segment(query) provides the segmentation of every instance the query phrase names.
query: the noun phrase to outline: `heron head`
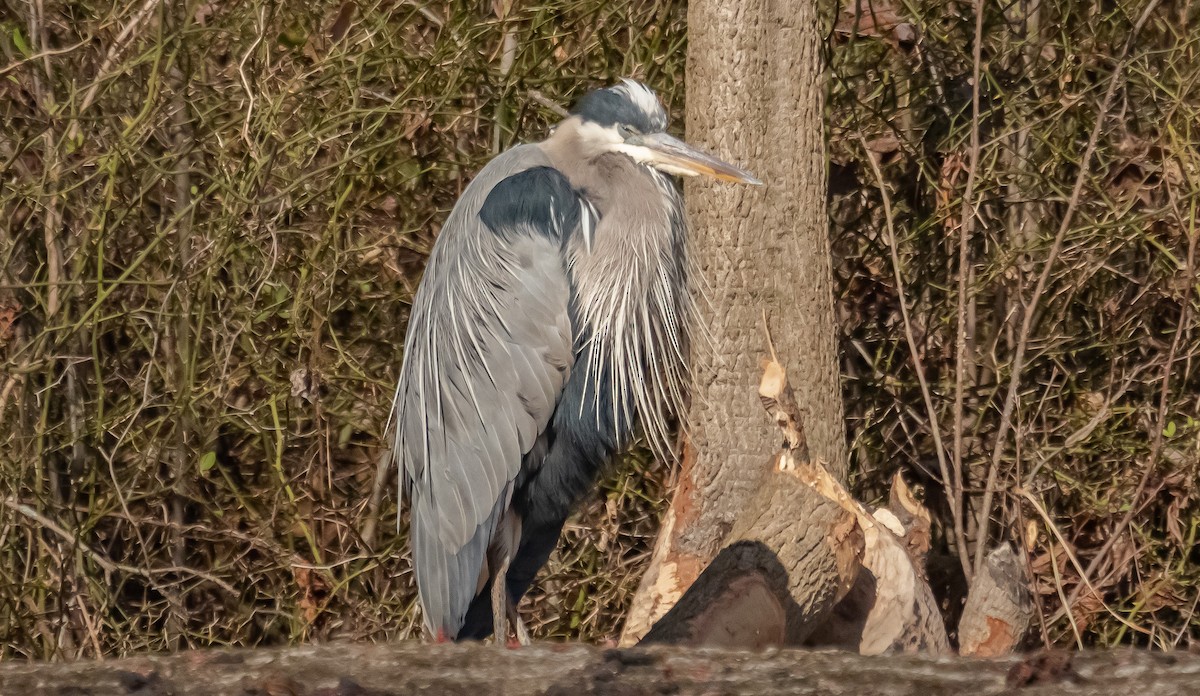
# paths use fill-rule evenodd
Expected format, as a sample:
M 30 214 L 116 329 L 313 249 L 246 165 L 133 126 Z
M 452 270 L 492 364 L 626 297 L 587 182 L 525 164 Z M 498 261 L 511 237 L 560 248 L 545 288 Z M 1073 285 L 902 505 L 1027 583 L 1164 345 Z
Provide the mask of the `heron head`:
M 673 175 L 690 176 L 703 175 L 730 182 L 758 185 L 762 183 L 749 172 L 718 159 L 666 133 L 667 115 L 655 93 L 642 83 L 624 78 L 618 85 L 590 92 L 581 99 L 571 111 L 571 117 L 563 125 L 572 129 L 586 149 L 594 153 L 619 152 L 639 163 Z

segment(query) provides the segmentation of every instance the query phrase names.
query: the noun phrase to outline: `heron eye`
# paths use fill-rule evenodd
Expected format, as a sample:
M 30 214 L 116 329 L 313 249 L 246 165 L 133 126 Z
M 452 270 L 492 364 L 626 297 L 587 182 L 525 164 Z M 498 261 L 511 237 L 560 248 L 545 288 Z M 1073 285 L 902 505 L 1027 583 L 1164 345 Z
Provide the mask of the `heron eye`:
M 641 134 L 639 130 L 634 127 L 627 124 L 620 124 L 618 127 L 618 131 L 622 137 L 627 138 Z

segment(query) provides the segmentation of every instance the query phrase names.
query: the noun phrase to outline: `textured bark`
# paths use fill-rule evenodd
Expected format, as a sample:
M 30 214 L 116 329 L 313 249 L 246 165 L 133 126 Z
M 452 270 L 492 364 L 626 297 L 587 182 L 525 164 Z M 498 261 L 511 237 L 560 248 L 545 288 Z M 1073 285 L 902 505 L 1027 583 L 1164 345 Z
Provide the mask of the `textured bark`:
M 646 635 L 642 642 L 750 648 L 801 643 L 829 614 L 854 583 L 863 556 L 863 535 L 855 517 L 787 472 L 776 472 L 770 484 L 730 534 L 731 543 L 723 549 L 669 612 Z M 781 510 L 805 510 L 802 524 L 772 513 Z
M 746 164 L 766 185 L 758 189 L 690 182 L 687 194 L 695 251 L 708 302 L 701 302 L 702 320 L 712 338 L 712 350 L 698 349 L 697 379 L 677 491 L 668 512 L 651 567 L 637 594 L 621 641 L 631 644 L 674 604 L 716 554 L 725 535 L 751 503 L 763 481 L 763 456 L 778 449 L 779 433 L 762 417 L 752 396 L 766 342 L 761 317 L 768 317 L 781 362 L 794 372 L 798 400 L 803 405 L 811 454 L 841 479 L 846 473 L 845 433 L 837 366 L 830 251 L 826 221 L 823 104 L 816 5 L 812 0 L 754 3 L 698 0 L 689 4 L 688 139 L 730 160 Z
M 1200 677 L 1200 656 L 1123 653 L 1059 654 L 1053 659 L 938 659 L 912 656 L 869 658 L 846 653 L 774 650 L 757 653 L 666 647 L 612 651 L 585 645 L 538 645 L 513 651 L 489 645 L 427 645 L 412 642 L 390 645 L 326 645 L 285 649 L 202 651 L 97 662 L 0 664 L 0 694 L 232 696 L 394 696 L 417 693 L 476 696 L 483 694 L 581 696 L 605 694 L 720 694 L 753 696 L 779 693 L 839 696 L 969 694 L 980 696 L 1013 692 L 1010 687 L 1025 686 L 1020 693 L 1167 696 L 1193 694 Z
M 1028 629 L 1033 618 L 1033 608 L 1029 590 L 1015 552 L 1009 544 L 1003 544 L 989 553 L 981 572 L 976 577 L 970 590 L 958 628 L 960 654 L 967 656 L 992 657 L 1010 653 L 1019 643 Z

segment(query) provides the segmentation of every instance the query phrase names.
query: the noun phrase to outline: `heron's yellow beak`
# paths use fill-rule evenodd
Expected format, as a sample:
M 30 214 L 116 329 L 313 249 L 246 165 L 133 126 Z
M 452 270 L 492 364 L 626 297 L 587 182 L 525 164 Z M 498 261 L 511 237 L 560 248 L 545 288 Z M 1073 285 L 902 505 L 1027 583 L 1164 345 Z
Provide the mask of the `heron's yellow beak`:
M 686 176 L 705 175 L 724 181 L 754 185 L 762 185 L 761 181 L 745 170 L 718 159 L 678 139 L 664 133 L 656 133 L 627 140 L 628 144 L 644 148 L 649 154 L 647 164 L 665 172 Z

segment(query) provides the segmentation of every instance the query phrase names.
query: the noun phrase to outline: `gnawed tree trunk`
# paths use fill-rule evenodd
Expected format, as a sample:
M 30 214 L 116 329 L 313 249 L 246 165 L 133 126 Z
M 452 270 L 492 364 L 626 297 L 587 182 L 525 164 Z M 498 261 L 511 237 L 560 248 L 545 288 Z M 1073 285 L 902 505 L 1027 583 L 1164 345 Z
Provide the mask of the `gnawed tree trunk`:
M 818 694 L 837 696 L 964 694 L 983 696 L 1013 692 L 1011 687 L 1028 686 L 1020 693 L 1164 696 L 1193 695 L 1200 672 L 1200 656 L 1141 652 L 1066 654 L 1028 660 L 939 659 L 909 656 L 865 657 L 843 652 L 783 650 L 757 652 L 691 649 L 669 646 L 608 651 L 595 646 L 540 644 L 512 651 L 490 645 L 430 645 L 409 642 L 389 645 L 338 644 L 280 649 L 198 651 L 96 662 L 0 664 L 0 694 L 86 694 L 90 696 L 398 696 L 410 694 L 586 696 L 604 694 L 724 694 L 731 695 Z
M 815 1 L 797 0 L 772 3 L 731 3 L 720 0 L 698 0 L 689 4 L 688 139 L 748 166 L 767 184 L 759 189 L 690 183 L 687 195 L 695 249 L 708 303 L 701 302 L 702 320 L 713 341 L 713 351 L 699 350 L 697 376 L 678 487 L 665 519 L 651 564 L 634 600 L 622 637 L 623 645 L 635 642 L 673 605 L 717 553 L 727 533 L 748 510 L 764 481 L 763 456 L 777 448 L 778 431 L 762 420 L 752 396 L 766 342 L 762 317 L 768 315 L 782 363 L 795 370 L 798 401 L 803 404 L 812 454 L 840 479 L 846 472 L 845 430 L 836 356 L 831 264 L 827 226 L 820 43 Z M 788 521 L 797 526 L 808 524 L 805 508 L 791 509 Z
M 821 464 L 811 460 L 804 423 L 783 367 L 773 359 L 766 361 L 758 395 L 782 433 L 785 447 L 764 466 L 760 492 L 729 533 L 729 543 L 666 614 L 649 630 L 642 642 L 749 647 L 809 644 L 839 647 L 870 655 L 893 651 L 947 653 L 949 646 L 941 616 L 922 567 L 928 540 L 928 513 L 913 499 L 901 477 L 896 478 L 892 498 L 897 510 L 867 511 Z M 803 524 L 795 524 L 796 511 L 803 511 Z
M 819 466 L 801 462 L 795 471 L 800 479 L 854 514 L 864 534 L 865 546 L 861 571 L 857 575 L 855 584 L 835 609 L 830 619 L 817 629 L 809 641 L 811 645 L 842 647 L 868 656 L 894 651 L 944 654 L 950 650 L 942 616 L 926 578 L 924 568 L 916 560 L 924 555 L 913 555 L 905 541 L 909 531 L 890 510 L 878 510 L 873 514 L 850 496 L 843 486 Z
M 753 648 L 775 645 L 798 645 L 826 620 L 832 610 L 853 585 L 861 565 L 864 544 L 862 531 L 853 515 L 788 473 L 777 472 L 761 497 L 730 534 L 731 543 L 722 550 L 676 604 L 645 636 L 641 642 Z M 806 523 L 801 526 L 771 512 L 783 509 L 806 509 Z
M 967 656 L 990 657 L 1007 654 L 1017 647 L 1033 620 L 1033 604 L 1023 570 L 1012 547 L 1006 543 L 990 551 L 980 573 L 975 576 L 958 627 L 960 654 Z

